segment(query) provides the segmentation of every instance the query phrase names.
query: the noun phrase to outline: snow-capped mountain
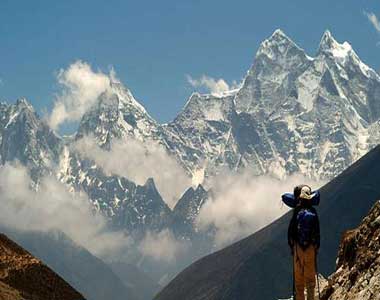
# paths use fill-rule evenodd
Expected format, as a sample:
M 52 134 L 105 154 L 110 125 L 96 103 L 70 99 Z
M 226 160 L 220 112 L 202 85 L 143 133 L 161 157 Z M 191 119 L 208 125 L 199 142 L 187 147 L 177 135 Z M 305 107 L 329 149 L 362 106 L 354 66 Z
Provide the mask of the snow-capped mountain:
M 224 168 L 234 170 L 246 167 L 252 168 L 257 174 L 273 173 L 281 178 L 296 171 L 315 178 L 332 178 L 364 154 L 378 142 L 378 134 L 380 79 L 377 73 L 362 62 L 348 43 L 339 44 L 327 30 L 323 36 L 316 57 L 310 57 L 279 29 L 274 34 L 262 43 L 240 89 L 223 95 L 205 95 L 193 94 L 184 109 L 176 119 L 167 125 L 171 148 L 191 169 L 206 168 L 206 174 L 212 175 Z
M 195 178 L 195 182 L 202 183 L 204 168 L 211 169 L 225 166 L 233 169 L 239 162 L 239 153 L 236 142 L 233 135 L 233 129 L 232 120 L 234 116 L 234 101 L 237 91 L 233 91 L 220 95 L 202 95 L 198 93 L 193 93 L 183 109 L 175 119 L 164 126 L 166 135 L 167 144 L 171 152 L 178 157 L 178 159 L 186 165 L 193 177 L 201 177 Z
M 296 172 L 318 179 L 328 179 L 338 174 L 379 142 L 380 97 L 380 77 L 376 72 L 363 63 L 348 43 L 339 44 L 328 30 L 324 33 L 315 57 L 311 57 L 279 29 L 261 44 L 241 88 L 220 94 L 205 94 L 193 93 L 182 110 L 175 119 L 167 124 L 158 124 L 134 98 L 130 92 L 120 83 L 113 83 L 108 91 L 101 95 L 97 104 L 83 118 L 76 138 L 88 135 L 94 135 L 101 146 L 108 145 L 112 138 L 128 137 L 141 141 L 156 141 L 174 156 L 196 183 L 202 183 L 203 179 L 226 170 L 237 170 L 249 167 L 257 174 L 271 173 L 281 178 Z
M 109 87 L 105 92 L 100 95 L 98 100 L 94 106 L 84 115 L 80 123 L 76 137 L 78 139 L 84 136 L 91 135 L 95 137 L 100 146 L 105 147 L 109 146 L 113 138 L 121 138 L 127 136 L 143 142 L 146 138 L 156 138 L 160 133 L 160 125 L 148 114 L 144 108 L 133 96 L 130 91 L 119 82 L 111 82 Z
M 149 230 L 158 231 L 172 224 L 177 224 L 177 236 L 188 239 L 190 233 L 195 233 L 194 222 L 207 193 L 200 187 L 188 190 L 173 210 L 169 208 L 151 180 L 139 185 L 129 178 L 108 173 L 93 161 L 81 155 L 72 144 L 90 135 L 103 150 L 110 150 L 113 140 L 136 140 L 149 147 L 152 142 L 160 146 L 179 163 L 196 184 L 204 182 L 210 177 L 225 170 L 236 171 L 249 167 L 256 174 L 272 173 L 282 178 L 297 171 L 314 178 L 332 178 L 364 154 L 380 141 L 380 76 L 362 62 L 348 43 L 339 44 L 328 31 L 323 36 L 315 57 L 309 56 L 280 30 L 276 31 L 261 44 L 240 88 L 220 94 L 206 94 L 193 93 L 183 109 L 174 120 L 166 124 L 160 124 L 153 119 L 122 83 L 113 81 L 107 89 L 83 117 L 73 139 L 60 138 L 40 119 L 26 100 L 20 100 L 15 105 L 0 104 L 0 119 L 1 155 L 2 163 L 16 159 L 30 168 L 35 179 L 46 173 L 54 174 L 71 189 L 87 193 L 95 208 L 109 217 L 115 227 L 135 231 L 140 235 Z M 178 234 L 178 228 L 183 228 L 183 232 Z
M 40 119 L 31 105 L 24 99 L 19 99 L 15 104 L 9 105 L 5 103 L 0 103 L 0 141 L 1 139 L 0 152 L 1 160 L 2 164 L 16 160 L 22 164 L 26 165 L 30 169 L 32 178 L 36 180 L 40 176 L 44 174 L 49 174 L 54 167 L 58 162 L 58 158 L 61 151 L 61 139 L 49 128 L 47 124 Z
M 171 211 L 160 195 L 155 186 L 153 179 L 148 179 L 144 185 L 140 185 L 124 177 L 107 174 L 93 162 L 80 155 L 71 144 L 73 140 L 62 139 L 52 131 L 44 120 L 40 118 L 31 105 L 26 99 L 20 99 L 14 104 L 0 103 L 0 155 L 2 164 L 16 161 L 29 169 L 36 189 L 41 176 L 51 175 L 66 184 L 69 190 L 86 193 L 94 206 L 94 210 L 102 213 L 110 219 L 110 225 L 115 228 L 125 230 L 139 237 L 143 236 L 146 231 L 159 231 L 166 227 L 169 222 Z

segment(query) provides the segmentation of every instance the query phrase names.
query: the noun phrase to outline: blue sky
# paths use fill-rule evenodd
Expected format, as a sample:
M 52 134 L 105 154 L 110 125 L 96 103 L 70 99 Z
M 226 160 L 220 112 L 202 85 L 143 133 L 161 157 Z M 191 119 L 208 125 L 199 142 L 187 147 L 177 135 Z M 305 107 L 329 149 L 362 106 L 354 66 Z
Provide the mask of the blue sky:
M 55 94 L 59 91 L 56 76 L 59 70 L 68 66 L 79 59 L 89 63 L 93 69 L 107 72 L 112 65 L 118 76 L 156 119 L 162 123 L 173 119 L 194 89 L 188 82 L 186 75 L 196 78 L 206 75 L 217 79 L 222 78 L 229 84 L 234 81 L 240 81 L 252 63 L 258 45 L 276 29 L 280 28 L 310 55 L 314 54 L 324 30 L 329 29 L 338 41 L 349 41 L 362 60 L 376 70 L 380 69 L 379 45 L 380 37 L 380 1 L 369 0 L 311 1 L 270 1 L 227 1 L 223 0 L 215 1 L 114 1 L 79 1 L 37 1 L 0 0 L 0 99 L 12 102 L 24 95 L 40 111 L 51 109 Z

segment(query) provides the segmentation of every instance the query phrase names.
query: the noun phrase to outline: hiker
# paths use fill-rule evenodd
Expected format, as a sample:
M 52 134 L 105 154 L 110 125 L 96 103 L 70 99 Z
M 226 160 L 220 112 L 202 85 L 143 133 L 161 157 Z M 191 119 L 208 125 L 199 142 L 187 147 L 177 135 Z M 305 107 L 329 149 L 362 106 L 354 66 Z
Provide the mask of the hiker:
M 287 193 L 282 195 L 282 199 L 285 204 L 293 208 L 293 215 L 290 222 L 288 230 L 288 243 L 290 247 L 293 258 L 293 297 L 295 291 L 295 300 L 305 300 L 304 292 L 306 287 L 307 296 L 307 300 L 314 300 L 317 270 L 317 256 L 320 245 L 320 232 L 318 215 L 314 206 L 318 205 L 320 200 L 320 195 L 319 191 L 312 191 L 310 187 L 306 185 L 295 186 L 293 194 Z

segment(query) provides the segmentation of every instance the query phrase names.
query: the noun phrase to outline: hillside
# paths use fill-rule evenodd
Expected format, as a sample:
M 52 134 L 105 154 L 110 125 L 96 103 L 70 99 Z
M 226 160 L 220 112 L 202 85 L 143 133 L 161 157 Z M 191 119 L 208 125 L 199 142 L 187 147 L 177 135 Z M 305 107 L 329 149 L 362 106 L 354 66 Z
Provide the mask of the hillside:
M 76 300 L 85 299 L 80 293 L 75 290 L 59 276 L 43 263 L 11 240 L 5 234 L 0 234 L 0 299 L 29 300 L 50 300 L 54 299 L 67 300 Z
M 91 254 L 88 250 L 78 245 L 63 233 L 59 232 L 44 233 L 42 232 L 23 232 L 2 228 L 11 238 L 35 256 L 42 260 L 77 290 L 81 292 L 88 300 L 102 300 L 106 299 L 123 300 L 141 300 L 136 294 L 140 293 L 125 285 L 122 281 L 105 262 Z M 126 283 L 129 279 L 124 277 L 123 279 Z M 133 274 L 128 275 L 133 277 Z

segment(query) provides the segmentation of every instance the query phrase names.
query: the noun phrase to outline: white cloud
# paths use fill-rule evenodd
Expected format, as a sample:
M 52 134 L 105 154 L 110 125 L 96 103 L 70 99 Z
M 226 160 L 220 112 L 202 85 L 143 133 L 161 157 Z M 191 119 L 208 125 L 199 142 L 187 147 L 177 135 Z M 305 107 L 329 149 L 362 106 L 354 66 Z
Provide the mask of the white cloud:
M 372 12 L 367 12 L 365 11 L 364 13 L 367 17 L 370 22 L 378 33 L 380 33 L 380 22 L 376 15 Z
M 102 216 L 93 213 L 91 206 L 87 197 L 83 195 L 69 193 L 64 186 L 53 177 L 46 177 L 42 179 L 37 192 L 30 190 L 31 179 L 26 168 L 22 166 L 6 164 L 0 168 L 0 223 L 9 227 L 26 231 L 30 230 L 46 232 L 58 230 L 65 233 L 78 244 L 83 246 L 96 255 L 103 256 L 118 255 L 124 252 L 126 247 L 131 244 L 131 240 L 122 233 L 110 232 L 106 230 L 107 226 L 106 221 Z
M 191 178 L 186 174 L 184 170 L 173 157 L 172 158 L 162 146 L 154 142 L 147 141 L 143 143 L 129 137 L 129 138 L 118 140 L 114 140 L 111 145 L 111 150 L 107 151 L 100 148 L 92 137 L 84 137 L 75 143 L 74 148 L 77 151 L 83 156 L 92 160 L 108 174 L 113 174 L 125 177 L 141 185 L 145 183 L 148 178 L 153 177 L 158 190 L 169 207 L 173 207 L 181 194 L 191 185 Z
M 204 88 L 213 94 L 221 94 L 232 89 L 227 83 L 224 79 L 220 78 L 221 79 L 215 79 L 206 75 L 202 75 L 199 79 L 195 79 L 193 78 L 189 75 L 186 76 L 188 82 L 192 87 L 197 88 Z
M 206 229 L 211 226 L 216 228 L 215 245 L 220 247 L 255 232 L 268 224 L 289 210 L 281 202 L 281 194 L 288 191 L 292 191 L 294 186 L 301 183 L 307 183 L 315 188 L 320 186 L 320 184 L 307 179 L 300 175 L 294 175 L 285 180 L 281 180 L 268 176 L 254 176 L 247 170 L 240 174 L 222 174 L 214 179 L 210 185 L 213 191 L 214 197 L 203 206 L 199 215 L 197 222 L 201 229 Z
M 83 115 L 96 101 L 100 94 L 104 92 L 109 88 L 110 82 L 115 76 L 115 72 L 112 69 L 110 75 L 105 74 L 100 71 L 95 72 L 87 62 L 77 61 L 65 69 L 61 69 L 57 76 L 57 80 L 62 89 L 55 101 L 53 109 L 49 118 L 49 124 L 53 129 L 57 129 L 63 122 L 69 122 L 78 121 Z
M 158 233 L 154 233 L 148 232 L 140 244 L 139 247 L 140 252 L 145 256 L 152 258 L 157 261 L 175 262 L 178 257 L 186 251 L 187 247 L 185 243 L 177 240 L 171 232 L 167 229 L 166 229 Z
M 84 247 L 95 255 L 107 260 L 117 259 L 130 260 L 129 253 L 133 253 L 135 248 L 143 257 L 151 258 L 157 262 L 170 263 L 175 263 L 177 259 L 183 255 L 188 248 L 186 242 L 176 240 L 173 234 L 167 229 L 157 233 L 148 232 L 140 242 L 135 241 L 123 232 L 115 232 L 108 229 L 106 220 L 102 215 L 94 214 L 92 205 L 86 195 L 82 193 L 70 193 L 65 186 L 53 177 L 46 177 L 42 178 L 37 192 L 30 190 L 31 178 L 25 166 L 7 164 L 0 167 L 0 224 L 15 229 L 25 231 L 37 231 L 41 232 L 62 231 L 78 244 Z

